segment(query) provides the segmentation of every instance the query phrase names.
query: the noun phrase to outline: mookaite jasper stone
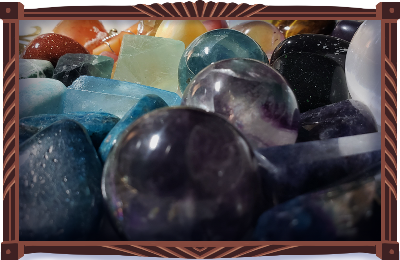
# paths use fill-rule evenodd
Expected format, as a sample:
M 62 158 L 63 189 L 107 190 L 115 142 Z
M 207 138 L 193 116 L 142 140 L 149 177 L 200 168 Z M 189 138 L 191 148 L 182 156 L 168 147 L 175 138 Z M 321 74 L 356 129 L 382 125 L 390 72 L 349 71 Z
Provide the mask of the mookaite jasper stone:
M 88 50 L 86 49 L 80 44 L 74 40 L 66 36 L 54 33 L 47 33 L 49 34 L 44 34 L 37 37 L 29 43 L 22 55 L 22 58 L 27 59 L 32 59 L 47 60 L 51 62 L 54 68 L 56 66 L 59 58 L 64 55 L 68 53 L 80 53 L 89 54 Z
M 230 59 L 217 62 L 209 66 L 194 77 L 184 93 L 182 101 L 182 105 L 200 108 L 222 115 L 239 129 L 248 139 L 252 146 L 260 148 L 294 143 L 297 137 L 299 118 L 299 112 L 296 99 L 287 81 L 275 70 L 270 66 L 261 62 L 248 59 Z
M 351 42 L 352 38 L 359 27 L 362 23 L 362 22 L 355 21 L 349 20 L 343 20 L 338 23 L 337 24 L 333 31 L 331 35 L 335 37 L 343 39 L 349 42 Z
M 312 34 L 302 34 L 300 35 L 296 35 L 286 39 L 279 44 L 274 51 L 270 60 L 271 64 L 278 58 L 285 54 L 293 52 L 301 53 L 304 52 L 315 53 L 330 58 L 335 61 L 339 63 L 345 69 L 345 62 L 348 48 L 350 43 L 344 40 L 334 37 L 326 35 Z
M 332 138 L 371 133 L 378 131 L 374 118 L 370 110 L 366 105 L 359 101 L 350 99 L 322 107 L 302 113 L 300 117 L 300 126 L 297 142 L 303 141 L 322 140 Z
M 345 73 L 343 67 L 331 59 L 317 54 L 309 53 L 287 53 L 278 58 L 272 65 L 290 84 L 298 102 L 299 108 L 301 113 L 323 106 L 345 100 L 349 98 Z
M 261 47 L 266 54 L 270 58 L 273 52 L 277 45 L 285 39 L 282 33 L 276 27 L 269 23 L 261 21 L 251 21 L 253 22 L 248 22 L 240 24 L 231 29 L 237 30 L 247 35 L 257 42 Z
M 79 43 L 84 47 L 92 54 L 93 49 L 102 44 L 102 40 L 108 36 L 108 33 L 101 22 L 97 20 L 64 20 L 59 22 L 52 32 L 59 34 L 70 37 Z
M 242 135 L 224 119 L 214 114 L 191 108 L 162 108 L 145 115 L 137 120 L 118 140 L 108 157 L 103 173 L 102 184 L 104 188 L 103 193 L 109 209 L 119 228 L 129 240 L 152 241 L 159 241 L 240 240 L 253 226 L 254 220 L 259 216 L 261 193 L 257 169 L 257 164 L 253 153 Z
M 19 165 L 19 234 L 21 241 L 46 241 L 57 240 L 61 241 L 76 240 L 80 241 L 89 239 L 92 234 L 97 231 L 102 213 L 101 177 L 102 166 L 95 150 L 84 128 L 77 122 L 70 120 L 63 120 L 55 123 L 39 132 L 26 141 L 20 146 Z
M 216 29 L 203 34 L 194 40 L 186 49 L 181 57 L 178 70 L 179 86 L 182 94 L 193 77 L 203 69 L 212 63 L 215 62 L 226 59 L 237 58 L 250 58 L 264 62 L 268 62 L 268 59 L 266 55 L 259 45 L 252 39 L 246 35 L 238 31 L 229 29 Z
M 318 34 L 323 34 L 330 35 L 333 30 L 336 24 L 335 20 L 273 20 L 272 23 L 274 25 L 283 33 L 286 38 L 299 34 L 309 33 Z

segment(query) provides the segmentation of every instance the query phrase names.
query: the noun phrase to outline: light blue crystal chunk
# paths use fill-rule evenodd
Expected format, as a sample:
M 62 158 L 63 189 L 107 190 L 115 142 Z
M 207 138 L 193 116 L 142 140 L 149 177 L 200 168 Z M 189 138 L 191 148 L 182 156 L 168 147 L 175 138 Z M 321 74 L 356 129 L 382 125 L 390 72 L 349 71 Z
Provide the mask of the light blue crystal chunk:
M 20 79 L 31 78 L 51 78 L 53 75 L 54 68 L 51 62 L 46 60 L 28 59 L 19 59 L 19 77 Z
M 110 151 L 113 146 L 116 142 L 118 138 L 122 134 L 127 131 L 128 126 L 132 124 L 136 119 L 149 112 L 156 109 L 168 106 L 163 99 L 156 95 L 147 95 L 138 101 L 139 102 L 127 112 L 123 118 L 114 126 L 103 141 L 99 149 L 100 158 L 105 162 Z

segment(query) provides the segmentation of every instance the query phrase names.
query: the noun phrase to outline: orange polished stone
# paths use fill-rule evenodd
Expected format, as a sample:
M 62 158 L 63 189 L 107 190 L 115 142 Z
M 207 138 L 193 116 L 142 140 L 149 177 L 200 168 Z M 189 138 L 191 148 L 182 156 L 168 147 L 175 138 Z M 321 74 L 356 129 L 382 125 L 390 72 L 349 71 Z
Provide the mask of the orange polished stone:
M 280 32 L 278 28 L 271 24 L 263 21 L 254 21 L 250 22 L 246 22 L 238 25 L 231 29 L 237 30 L 247 35 L 259 44 L 265 53 L 267 54 L 268 58 L 270 58 L 273 52 L 277 45 L 285 39 L 284 35 Z
M 210 31 L 215 29 L 228 28 L 227 22 L 224 20 L 203 20 L 202 22 L 205 27 L 206 27 L 207 31 Z
M 22 56 L 23 59 L 34 59 L 47 60 L 51 62 L 54 67 L 55 67 L 60 57 L 68 53 L 78 53 L 89 54 L 88 50 L 86 49 L 80 44 L 74 40 L 66 36 L 54 33 L 50 33 L 41 35 L 32 40 L 23 53 Z
M 185 44 L 186 49 L 190 43 L 199 36 L 207 32 L 206 28 L 201 21 L 195 20 L 164 20 L 160 25 L 155 36 L 158 37 L 168 38 L 181 41 Z
M 108 34 L 106 30 L 101 22 L 97 20 L 62 20 L 53 30 L 53 32 L 59 34 L 70 37 L 79 43 L 87 49 L 91 54 L 93 51 L 93 49 L 102 44 L 102 39 L 108 36 Z
M 284 34 L 285 38 L 288 38 L 295 35 L 300 34 L 312 33 L 313 34 L 325 34 L 329 35 L 333 30 L 336 24 L 335 20 L 273 20 L 272 23 L 274 25 Z

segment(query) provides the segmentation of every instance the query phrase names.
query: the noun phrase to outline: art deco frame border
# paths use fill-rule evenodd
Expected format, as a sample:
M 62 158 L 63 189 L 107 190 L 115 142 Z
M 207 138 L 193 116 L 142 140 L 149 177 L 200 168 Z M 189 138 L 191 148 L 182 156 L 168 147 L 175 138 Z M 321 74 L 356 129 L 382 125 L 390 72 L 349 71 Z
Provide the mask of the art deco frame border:
M 400 17 L 400 3 L 379 3 L 375 9 L 369 9 L 338 7 L 288 7 L 212 2 L 204 2 L 200 0 L 195 2 L 158 4 L 117 7 L 102 6 L 94 7 L 66 7 L 31 9 L 25 9 L 21 3 L 0 3 L 0 17 L 3 21 L 3 127 L 4 131 L 3 138 L 3 238 L 1 258 L 5 260 L 16 260 L 26 254 L 39 252 L 92 255 L 130 255 L 175 258 L 225 258 L 282 255 L 297 255 L 354 253 L 359 252 L 375 254 L 383 260 L 399 259 L 399 245 L 397 241 L 397 100 L 397 21 Z M 18 143 L 19 129 L 17 123 L 19 119 L 18 76 L 18 42 L 19 20 L 62 20 L 79 18 L 98 19 L 124 19 L 128 20 L 149 19 L 215 19 L 240 19 L 244 20 L 261 19 L 306 19 L 323 20 L 332 19 L 345 20 L 381 20 L 382 36 L 381 76 L 382 96 L 382 206 L 381 241 L 367 242 L 234 242 L 142 242 L 138 241 L 94 242 L 19 242 L 18 209 L 19 194 L 18 163 L 19 147 Z

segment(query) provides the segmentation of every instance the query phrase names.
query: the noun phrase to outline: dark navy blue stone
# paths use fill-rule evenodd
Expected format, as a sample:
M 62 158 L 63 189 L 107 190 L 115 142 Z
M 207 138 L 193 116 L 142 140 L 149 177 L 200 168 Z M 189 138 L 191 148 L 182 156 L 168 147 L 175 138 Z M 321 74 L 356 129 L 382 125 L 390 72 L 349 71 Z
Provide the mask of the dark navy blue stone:
M 378 174 L 364 179 L 354 180 L 329 189 L 304 195 L 277 206 L 264 212 L 259 219 L 257 226 L 253 234 L 253 240 L 270 241 L 340 241 L 344 240 L 349 241 L 381 241 L 380 220 L 381 210 L 380 201 L 378 195 L 381 175 Z
M 26 125 L 20 123 L 19 126 L 19 145 L 20 145 L 25 141 L 31 137 L 39 131 L 38 127 Z
M 44 129 L 22 144 L 20 148 L 19 171 L 19 241 L 48 241 L 59 240 L 63 241 L 80 240 L 87 240 L 98 228 L 102 214 L 102 202 L 101 185 L 102 165 L 87 133 L 83 126 L 75 121 L 69 120 L 61 120 Z
M 43 129 L 48 126 L 57 121 L 64 119 L 69 119 L 77 121 L 85 127 L 92 141 L 95 148 L 98 149 L 98 148 L 111 129 L 119 122 L 119 118 L 114 115 L 108 113 L 98 112 L 73 112 L 75 113 L 59 114 L 45 114 L 29 117 L 22 118 L 19 123 L 29 126 L 37 127 L 39 130 Z
M 349 42 L 351 41 L 355 33 L 358 29 L 362 23 L 362 22 L 355 21 L 349 20 L 343 20 L 339 22 L 338 22 L 331 35 L 335 37 L 340 38 Z
M 264 195 L 268 206 L 279 204 L 306 193 L 327 188 L 352 178 L 363 178 L 377 174 L 381 167 L 381 133 L 372 133 L 368 134 L 336 138 L 325 140 L 298 143 L 291 145 L 279 146 L 262 149 L 259 149 L 256 153 L 260 165 L 259 169 L 262 179 Z
M 180 90 L 183 93 L 190 81 L 203 69 L 213 63 L 219 61 L 234 58 L 248 58 L 258 60 L 262 62 L 268 63 L 268 59 L 266 55 L 259 45 L 250 37 L 238 31 L 230 29 L 216 29 L 203 34 L 198 37 L 187 47 L 182 56 L 178 69 L 178 78 Z
M 113 146 L 116 142 L 119 136 L 123 133 L 127 131 L 127 127 L 140 117 L 145 114 L 156 109 L 164 107 L 168 107 L 167 103 L 163 99 L 156 95 L 150 94 L 152 95 L 147 95 L 140 99 L 136 105 L 130 109 L 118 123 L 114 126 L 100 145 L 99 152 L 101 159 L 105 162 L 110 151 Z
M 305 112 L 300 115 L 300 123 L 299 134 L 296 142 L 303 142 L 317 140 L 321 140 L 349 136 L 378 132 L 374 117 L 368 107 L 360 101 L 350 99 Z

